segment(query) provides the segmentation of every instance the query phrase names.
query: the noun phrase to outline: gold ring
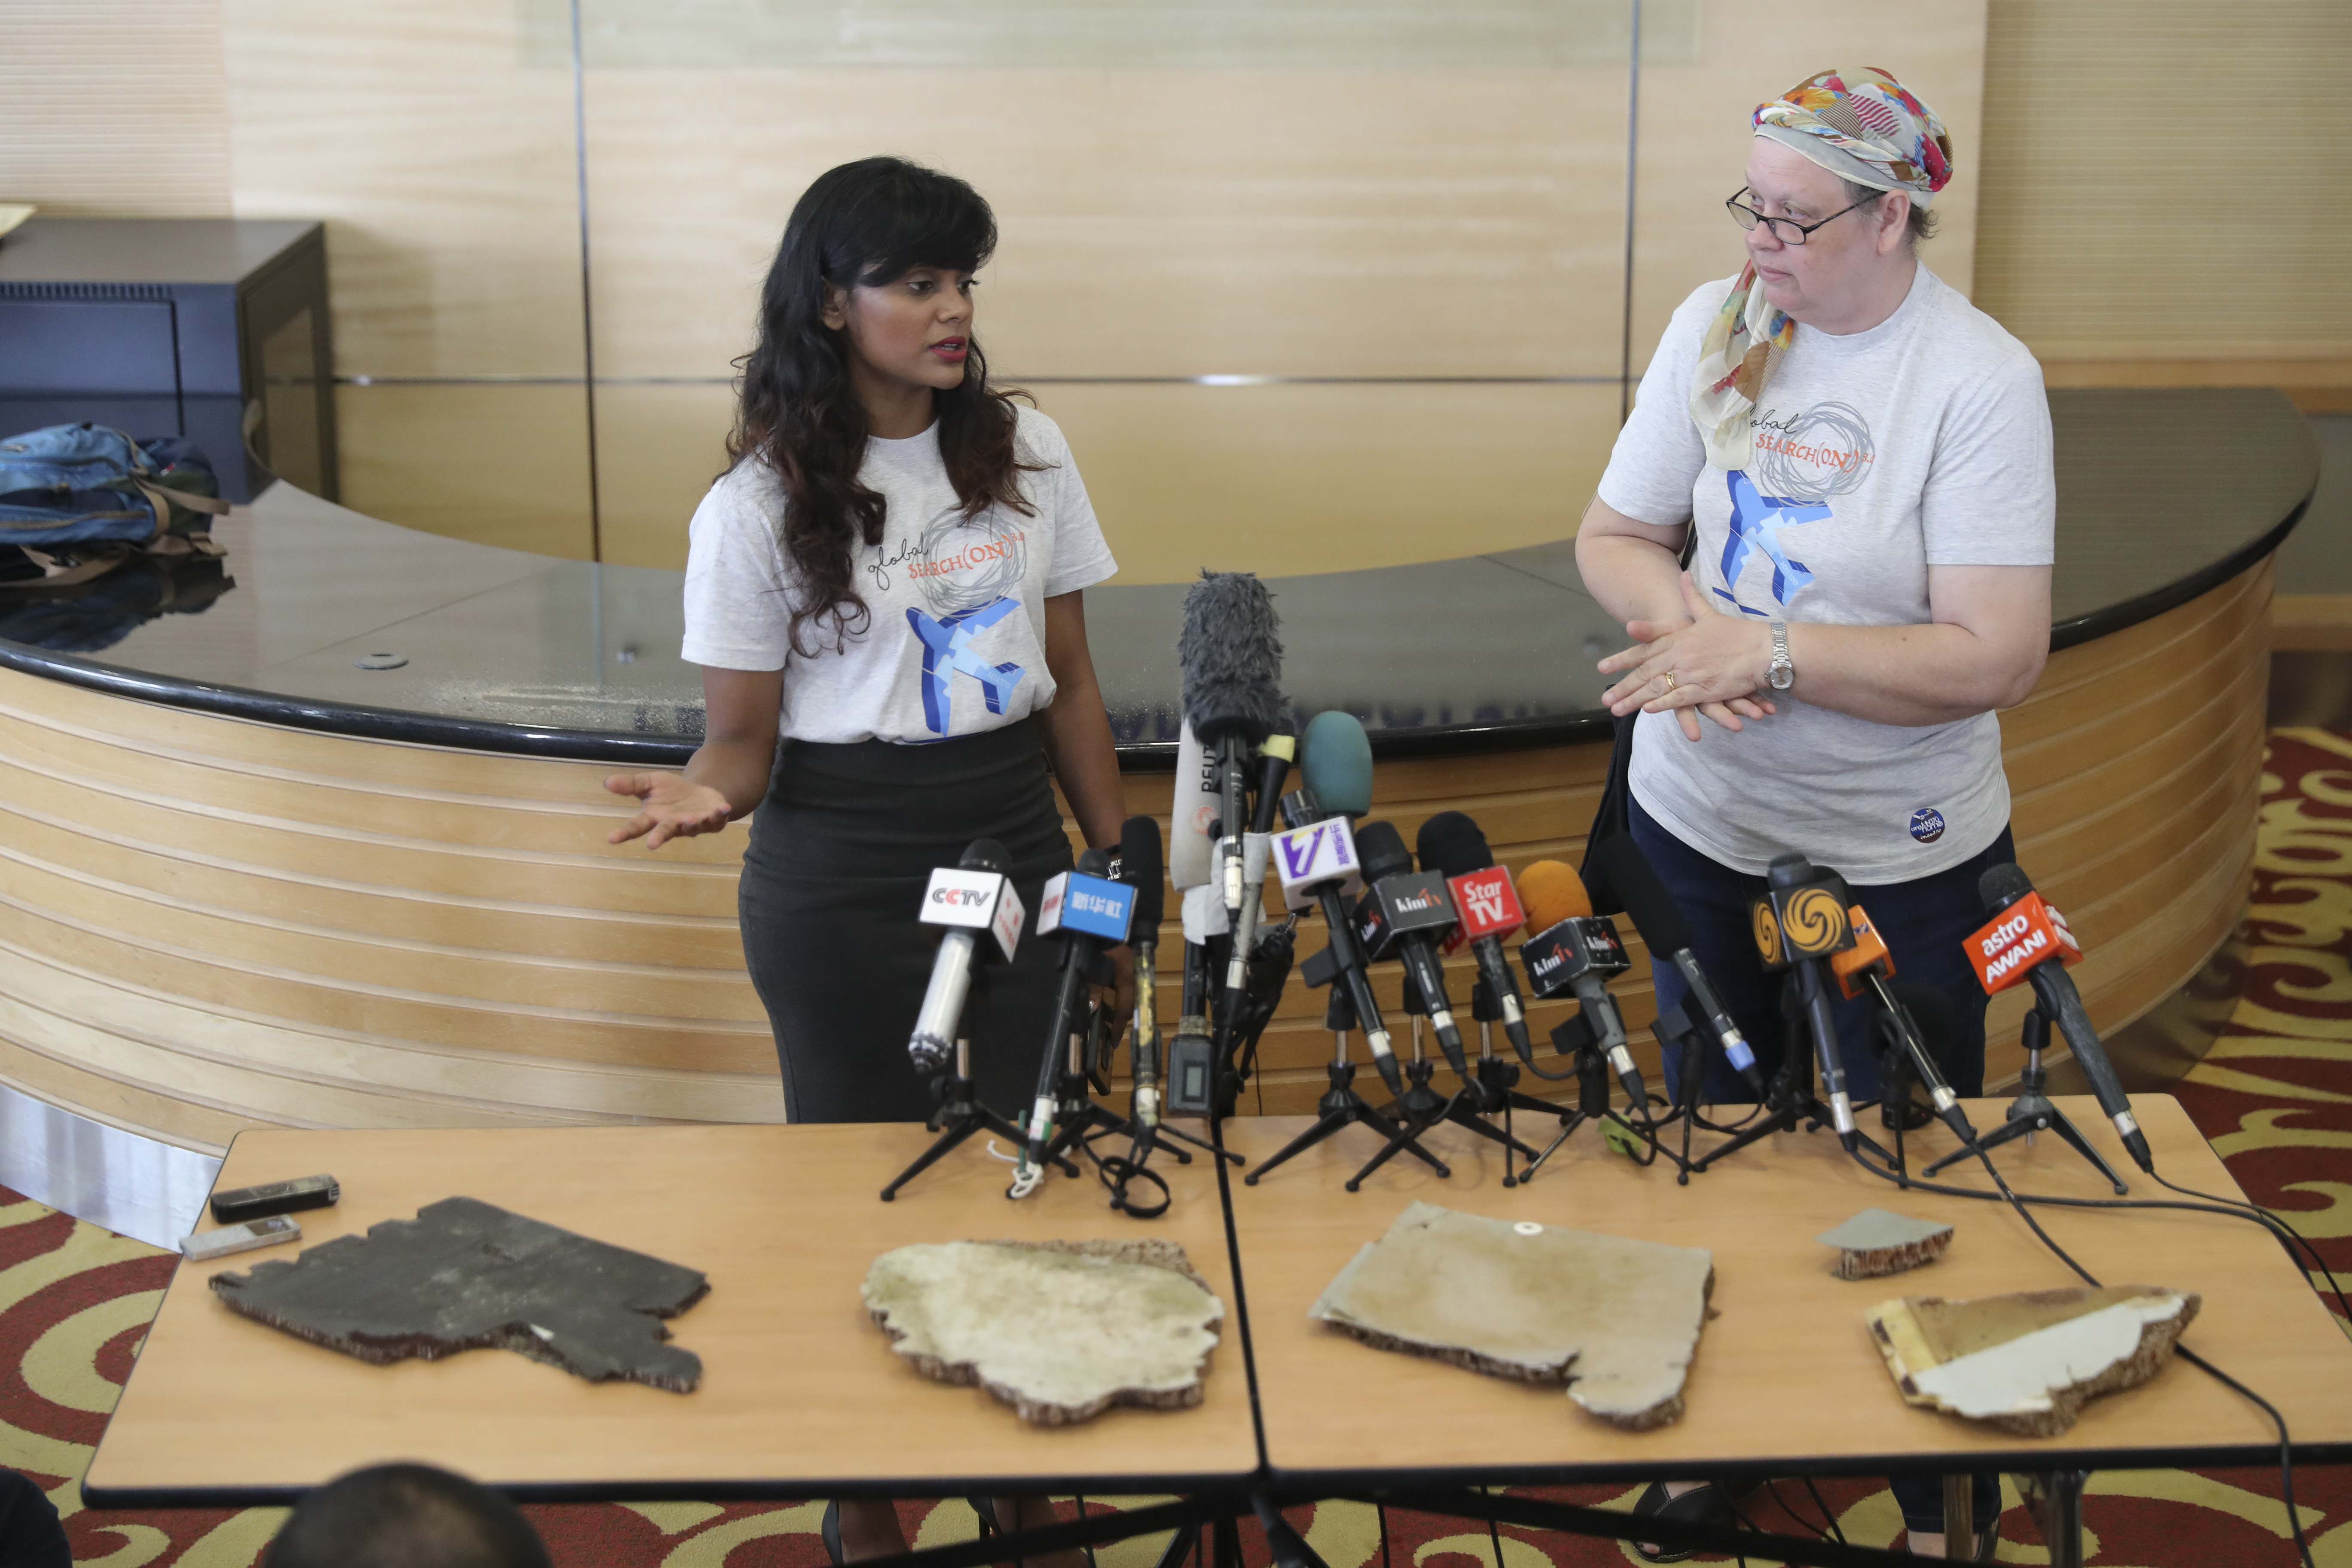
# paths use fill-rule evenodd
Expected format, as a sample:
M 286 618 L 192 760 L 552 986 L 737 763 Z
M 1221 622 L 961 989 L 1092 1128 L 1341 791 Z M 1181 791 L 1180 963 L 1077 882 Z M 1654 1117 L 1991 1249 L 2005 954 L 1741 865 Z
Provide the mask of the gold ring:
M 1671 670 L 1667 670 L 1664 675 L 1666 689 L 1670 692 L 1676 689 L 1678 683 L 1675 674 Z

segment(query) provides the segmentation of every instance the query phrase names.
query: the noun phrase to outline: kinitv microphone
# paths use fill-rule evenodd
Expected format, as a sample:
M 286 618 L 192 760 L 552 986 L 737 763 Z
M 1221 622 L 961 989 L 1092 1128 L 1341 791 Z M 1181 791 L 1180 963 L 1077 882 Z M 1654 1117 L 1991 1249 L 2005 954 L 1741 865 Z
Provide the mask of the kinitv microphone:
M 1693 938 L 1680 910 L 1630 834 L 1619 834 L 1601 842 L 1593 851 L 1594 868 L 1628 917 L 1652 955 L 1670 964 L 1688 989 L 1687 1007 L 1719 1043 L 1727 1059 L 1761 1100 L 1765 1087 L 1754 1051 L 1722 1002 L 1692 948 Z
M 1517 981 L 1503 946 L 1503 938 L 1523 926 L 1527 917 L 1507 868 L 1496 866 L 1485 835 L 1473 819 L 1458 810 L 1436 814 L 1423 824 L 1415 841 L 1422 868 L 1445 877 L 1459 923 L 1442 947 L 1447 955 L 1467 944 L 1513 1047 L 1530 1068 L 1535 1068 L 1534 1053 Z
M 1357 943 L 1347 900 L 1362 888 L 1361 871 L 1349 819 L 1370 808 L 1371 763 L 1369 742 L 1360 721 L 1342 712 L 1326 711 L 1310 721 L 1302 739 L 1300 764 L 1303 784 L 1282 803 L 1289 827 L 1271 839 L 1271 856 L 1288 909 L 1319 908 L 1328 928 L 1328 948 L 1303 965 L 1309 983 L 1343 984 L 1382 1079 L 1392 1094 L 1402 1098 L 1405 1086 Z
M 1611 921 L 1592 914 L 1590 893 L 1573 868 L 1549 858 L 1528 866 L 1519 881 L 1528 912 L 1528 925 L 1533 935 L 1520 949 L 1520 960 L 1535 995 L 1545 998 L 1573 992 L 1599 1047 L 1626 1089 L 1631 1105 L 1646 1119 L 1649 1104 L 1643 1081 L 1632 1058 L 1621 1012 L 1605 985 L 1606 977 L 1626 971 L 1630 963 Z
M 1133 1116 L 1139 1131 L 1139 1148 L 1148 1143 L 1150 1130 L 1157 1126 L 1160 1114 L 1160 1043 L 1157 1020 L 1156 953 L 1164 902 L 1160 833 L 1154 818 L 1138 815 L 1122 825 L 1119 857 L 1121 879 L 1135 890 L 1135 905 L 1130 922 L 1135 967 L 1136 1001 L 1132 1022 Z
M 1414 871 L 1413 858 L 1392 823 L 1364 822 L 1356 832 L 1356 847 L 1369 888 L 1356 911 L 1356 935 L 1369 963 L 1395 957 L 1402 963 L 1410 985 L 1429 1018 L 1448 1064 L 1465 1083 L 1471 1079 L 1462 1035 L 1453 1014 L 1436 944 L 1453 932 L 1458 922 L 1445 878 L 1436 871 Z
M 969 846 L 956 868 L 934 869 L 919 915 L 923 925 L 943 928 L 944 931 L 908 1050 L 918 1072 L 929 1078 L 944 1070 L 952 1055 L 975 962 L 988 962 L 991 952 L 1006 962 L 1013 958 L 1026 914 L 1005 873 L 1011 864 L 1006 847 L 993 839 L 981 839 Z M 992 940 L 984 945 L 978 940 L 983 932 Z
M 1247 763 L 1254 751 L 1281 721 L 1279 623 L 1265 586 L 1252 574 L 1203 572 L 1186 595 L 1177 647 L 1184 718 L 1214 766 L 1219 805 L 1219 835 L 1214 856 L 1228 915 L 1238 925 L 1244 883 L 1243 836 L 1247 825 Z
M 1854 945 L 1841 879 L 1819 870 L 1801 854 L 1776 857 L 1768 866 L 1766 895 L 1750 902 L 1751 924 L 1759 956 L 1767 972 L 1794 970 L 1797 999 L 1812 1033 L 1823 1098 L 1841 1144 L 1851 1153 L 1861 1142 L 1852 1111 L 1822 961 Z
M 1967 940 L 1968 953 L 1988 994 L 1996 994 L 2023 980 L 2031 982 L 2042 1009 L 2056 1024 L 2129 1153 L 2142 1170 L 2153 1175 L 2152 1152 L 2064 965 L 2080 960 L 2082 950 L 2061 915 L 2039 896 L 2026 874 L 2012 863 L 1990 868 L 1979 879 L 1979 893 L 1994 918 Z
M 1040 1068 L 1024 1156 L 1015 1172 L 1013 1196 L 1025 1195 L 1043 1176 L 1046 1146 L 1053 1139 L 1063 1077 L 1071 1070 L 1072 1040 L 1083 1032 L 1087 988 L 1108 979 L 1107 950 L 1126 942 L 1137 900 L 1134 888 L 1108 877 L 1109 855 L 1091 847 L 1079 857 L 1076 868 L 1049 879 L 1042 895 L 1037 929 L 1041 937 L 1060 933 L 1064 940 L 1055 1009 Z

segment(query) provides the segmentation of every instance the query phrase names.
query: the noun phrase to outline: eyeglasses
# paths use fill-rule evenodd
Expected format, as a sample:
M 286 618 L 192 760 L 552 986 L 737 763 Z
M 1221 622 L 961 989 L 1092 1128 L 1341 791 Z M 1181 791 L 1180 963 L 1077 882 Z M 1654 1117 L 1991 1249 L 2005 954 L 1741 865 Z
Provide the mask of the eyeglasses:
M 1750 193 L 1750 187 L 1743 187 L 1726 201 L 1726 208 L 1743 229 L 1753 230 L 1760 223 L 1767 226 L 1773 237 L 1785 245 L 1802 246 L 1809 235 L 1836 218 L 1877 200 L 1875 194 L 1809 226 L 1789 218 L 1769 216 L 1738 198 Z

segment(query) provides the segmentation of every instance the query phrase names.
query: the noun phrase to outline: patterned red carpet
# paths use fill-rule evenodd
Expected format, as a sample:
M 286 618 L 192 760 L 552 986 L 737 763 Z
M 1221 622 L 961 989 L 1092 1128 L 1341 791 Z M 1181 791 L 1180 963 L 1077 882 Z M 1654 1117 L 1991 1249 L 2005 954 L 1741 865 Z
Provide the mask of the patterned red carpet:
M 2272 736 L 2253 900 L 2245 931 L 2249 980 L 2221 1039 L 2177 1091 L 2252 1197 L 2291 1215 L 2341 1275 L 2352 1269 L 2352 737 L 2294 729 Z M 116 1568 L 250 1568 L 282 1517 L 275 1510 L 103 1512 L 82 1509 L 76 1486 L 172 1271 L 173 1257 L 0 1192 L 0 1461 L 52 1489 L 80 1563 Z M 2274 1470 L 2104 1472 L 2090 1485 L 2086 1562 L 2106 1568 L 2293 1563 Z M 547 1506 L 530 1510 L 562 1568 L 810 1568 L 823 1562 L 816 1505 L 667 1504 Z M 1638 1561 L 1621 1546 L 1505 1528 L 1497 1552 L 1486 1532 L 1441 1519 L 1391 1515 L 1385 1563 L 1412 1568 L 1570 1568 Z M 2352 1469 L 2300 1469 L 2297 1490 L 2318 1568 L 2352 1568 Z M 1376 1518 L 1366 1507 L 1331 1504 L 1292 1516 L 1332 1568 L 1364 1568 L 1385 1556 Z M 1855 1544 L 1894 1545 L 1901 1524 L 1883 1482 L 1843 1479 L 1820 1489 Z M 927 1546 L 970 1535 L 973 1516 L 961 1501 L 904 1505 L 909 1537 Z M 2011 1494 L 1998 1561 L 2030 1564 L 2049 1561 Z M 1099 1568 L 1152 1568 L 1161 1542 L 1150 1540 L 1103 1551 Z M 1633 1489 L 1610 1487 L 1555 1493 L 1574 1501 L 1630 1508 Z M 1770 1501 L 1749 1511 L 1764 1529 L 1800 1531 L 1811 1528 Z M 1802 1488 L 1781 1484 L 1779 1496 L 1804 1515 L 1814 1508 Z M 1253 1526 L 1250 1561 L 1267 1559 Z

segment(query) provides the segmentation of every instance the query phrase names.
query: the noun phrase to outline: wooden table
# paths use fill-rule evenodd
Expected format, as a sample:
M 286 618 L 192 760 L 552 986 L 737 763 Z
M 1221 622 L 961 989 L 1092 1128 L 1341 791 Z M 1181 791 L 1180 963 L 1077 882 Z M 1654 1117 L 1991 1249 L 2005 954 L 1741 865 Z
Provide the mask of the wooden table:
M 1878 1474 L 1975 1468 L 2026 1471 L 2277 1462 L 2276 1433 L 2259 1409 L 2178 1359 L 2141 1388 L 2093 1401 L 2064 1436 L 2026 1440 L 1902 1403 L 1864 1323 L 1867 1306 L 1906 1294 L 1971 1296 L 2077 1284 L 2008 1206 L 1896 1189 L 1856 1167 L 1828 1132 L 1777 1135 L 1679 1186 L 1664 1161 L 1645 1170 L 1606 1150 L 1588 1125 L 1527 1186 L 1505 1191 L 1496 1146 L 1443 1126 L 1426 1140 L 1454 1171 L 1450 1181 L 1401 1157 L 1350 1195 L 1340 1183 L 1380 1146 L 1369 1131 L 1349 1131 L 1233 1194 L 1270 1473 L 1286 1492 L 1361 1487 L 1375 1473 L 1407 1486 L 1824 1471 Z M 1464 1212 L 1712 1249 L 1717 1317 L 1705 1327 L 1680 1421 L 1654 1432 L 1626 1433 L 1588 1415 L 1563 1395 L 1367 1346 L 1307 1318 L 1307 1309 L 1341 1267 L 1415 1198 Z M 2352 1459 L 2352 1346 L 2284 1251 L 2258 1226 L 2210 1215 L 2158 1211 L 2088 1212 L 2042 1207 L 2036 1217 L 2085 1267 L 2105 1282 L 2158 1284 L 2200 1292 L 2203 1308 L 2183 1342 L 2272 1401 L 2285 1415 L 2299 1458 Z M 1957 1226 L 1949 1252 L 1924 1270 L 1863 1282 L 1838 1279 L 1815 1236 L 1873 1205 Z M 2165 1174 L 2179 1184 L 2233 1198 L 2243 1195 L 2173 1098 L 2148 1094 L 2134 1101 Z M 2113 1194 L 2072 1151 L 2047 1135 L 1995 1151 L 1998 1166 L 2020 1191 L 2094 1198 Z M 2057 1101 L 2144 1197 L 2170 1197 L 2130 1165 L 2092 1100 Z M 1227 1122 L 1228 1144 L 1255 1163 L 1307 1123 L 1272 1117 Z M 1915 1171 L 1954 1146 L 1941 1127 L 1909 1140 Z M 2006 1100 L 1968 1102 L 1977 1127 L 1999 1125 Z M 1990 1189 L 1979 1165 L 1944 1173 L 1952 1184 Z
M 430 1460 L 526 1497 L 620 1499 L 1000 1493 L 1011 1489 L 1122 1492 L 1239 1489 L 1260 1468 L 1221 1202 L 1205 1156 L 1187 1167 L 1155 1159 L 1174 1192 L 1169 1215 L 1147 1225 L 1112 1213 L 1097 1181 L 1056 1178 L 1026 1202 L 1002 1196 L 1010 1167 L 986 1156 L 977 1139 L 883 1205 L 877 1189 L 928 1142 L 918 1126 L 862 1126 L 245 1132 L 219 1174 L 223 1189 L 328 1170 L 342 1184 L 340 1205 L 299 1215 L 307 1247 L 460 1194 L 708 1273 L 710 1293 L 670 1324 L 677 1343 L 703 1358 L 701 1386 L 683 1395 L 633 1384 L 595 1384 L 499 1350 L 375 1367 L 233 1314 L 206 1286 L 211 1274 L 294 1253 L 280 1247 L 180 1268 L 89 1471 L 85 1495 L 99 1508 L 278 1502 L 355 1466 L 399 1458 Z M 971 1238 L 1068 1239 L 1145 1235 L 1179 1240 L 1230 1310 L 1201 1407 L 1177 1413 L 1116 1409 L 1076 1428 L 1034 1429 L 981 1389 L 941 1386 L 909 1371 L 863 1311 L 858 1286 L 875 1256 L 906 1243 Z

